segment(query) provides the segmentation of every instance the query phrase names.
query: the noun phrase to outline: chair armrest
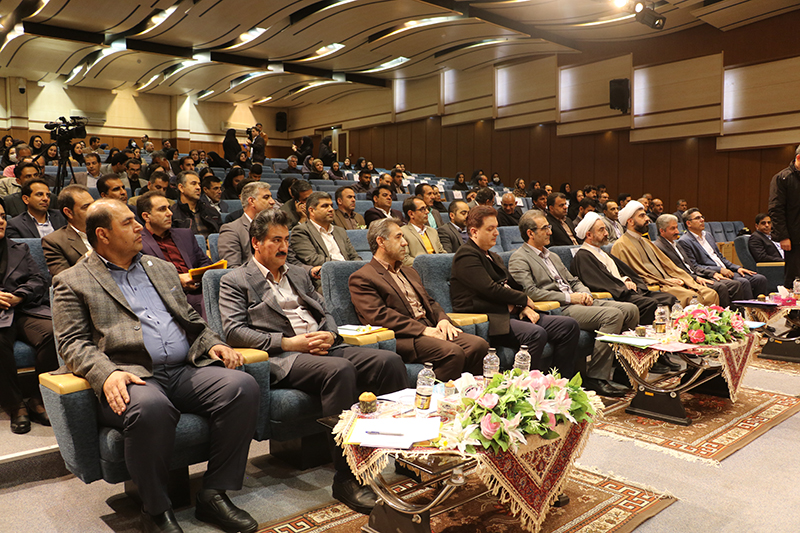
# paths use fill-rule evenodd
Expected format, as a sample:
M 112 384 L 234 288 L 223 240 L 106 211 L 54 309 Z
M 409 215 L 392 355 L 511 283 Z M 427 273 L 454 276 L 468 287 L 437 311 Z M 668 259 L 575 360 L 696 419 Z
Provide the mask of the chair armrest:
M 268 440 L 271 436 L 270 424 L 271 402 L 271 390 L 270 386 L 271 380 L 270 363 L 266 358 L 266 353 L 259 350 L 251 349 L 236 349 L 245 356 L 246 361 L 244 367 L 244 371 L 252 376 L 258 384 L 260 389 L 259 408 L 255 432 L 254 439 L 259 441 Z M 254 359 L 260 357 L 264 357 L 264 359 L 259 361 L 253 361 L 247 359 L 251 356 Z M 247 352 L 254 352 L 250 355 L 244 353 Z
M 539 301 L 534 303 L 534 310 L 544 312 L 557 309 L 562 305 L 555 301 Z
M 465 326 L 484 322 L 488 321 L 488 316 L 484 314 L 460 313 L 448 313 L 448 316 L 455 326 Z
M 345 343 L 355 346 L 363 346 L 373 344 L 377 344 L 382 341 L 390 340 L 395 338 L 394 332 L 390 330 L 385 330 L 379 332 L 355 336 L 356 335 L 341 335 L 341 336 Z
M 785 262 L 758 262 L 760 263 L 756 263 L 757 268 L 760 267 L 781 267 L 781 268 L 785 267 Z
M 248 364 L 266 361 L 270 360 L 268 352 L 256 349 L 248 348 L 234 348 L 237 352 L 241 353 L 244 359 L 244 364 Z
M 660 291 L 660 287 L 658 284 L 654 284 L 652 285 L 647 285 L 648 290 L 652 292 Z
M 592 292 L 591 295 L 593 299 L 611 299 L 613 298 L 611 294 L 607 292 Z
M 40 384 L 58 394 L 63 395 L 72 393 L 84 390 L 91 389 L 89 382 L 83 378 L 77 376 L 73 374 L 59 374 L 55 375 L 51 373 L 43 373 L 38 376 Z

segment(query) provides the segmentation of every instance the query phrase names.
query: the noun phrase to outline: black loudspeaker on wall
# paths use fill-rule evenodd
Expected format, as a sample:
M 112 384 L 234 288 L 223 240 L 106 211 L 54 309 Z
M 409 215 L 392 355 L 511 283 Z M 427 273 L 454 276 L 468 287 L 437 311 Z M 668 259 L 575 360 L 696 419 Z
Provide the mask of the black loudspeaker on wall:
M 277 112 L 276 114 L 275 127 L 276 131 L 281 132 L 286 132 L 288 128 L 288 118 L 286 112 Z
M 620 110 L 623 114 L 627 113 L 630 108 L 630 81 L 627 77 L 622 79 L 612 79 L 609 83 L 609 91 L 610 107 L 611 109 Z

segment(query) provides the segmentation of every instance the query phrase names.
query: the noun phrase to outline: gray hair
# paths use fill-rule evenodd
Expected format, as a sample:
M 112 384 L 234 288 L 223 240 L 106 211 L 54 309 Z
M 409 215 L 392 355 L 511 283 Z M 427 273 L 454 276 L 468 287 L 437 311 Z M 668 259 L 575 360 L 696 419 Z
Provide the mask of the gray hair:
M 535 209 L 531 209 L 524 213 L 520 219 L 519 226 L 520 234 L 524 242 L 528 242 L 528 230 L 535 231 L 538 227 L 533 220 L 540 217 L 546 219 L 546 215 L 541 210 Z
M 288 215 L 285 211 L 273 209 L 265 209 L 258 214 L 251 224 L 249 230 L 249 236 L 256 239 L 257 242 L 262 242 L 267 236 L 272 226 L 282 226 L 288 229 L 289 225 L 289 220 Z
M 181 171 L 177 176 L 177 184 L 185 186 L 187 178 L 189 175 L 193 175 L 199 179 L 199 174 L 195 171 Z
M 384 218 L 372 222 L 369 226 L 367 236 L 368 245 L 372 253 L 375 254 L 378 249 L 378 245 L 377 238 L 380 237 L 387 239 L 392 229 L 392 225 L 401 226 L 402 222 L 395 218 Z
M 664 229 L 673 222 L 678 222 L 678 218 L 673 214 L 661 214 L 657 219 L 655 223 L 657 228 L 659 232 Z
M 257 181 L 253 181 L 246 184 L 242 189 L 240 194 L 240 198 L 242 205 L 243 209 L 247 207 L 249 198 L 254 198 L 254 200 L 261 190 L 265 189 L 270 190 L 270 185 L 266 182 Z

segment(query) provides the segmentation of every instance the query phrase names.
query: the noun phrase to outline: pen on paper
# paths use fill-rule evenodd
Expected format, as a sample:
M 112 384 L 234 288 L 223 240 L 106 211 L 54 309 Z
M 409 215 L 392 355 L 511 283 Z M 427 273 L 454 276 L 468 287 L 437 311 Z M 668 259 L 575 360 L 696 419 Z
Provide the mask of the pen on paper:
M 371 435 L 393 436 L 395 436 L 399 437 L 404 435 L 401 433 L 393 433 L 389 432 L 373 431 L 367 431 L 364 433 Z

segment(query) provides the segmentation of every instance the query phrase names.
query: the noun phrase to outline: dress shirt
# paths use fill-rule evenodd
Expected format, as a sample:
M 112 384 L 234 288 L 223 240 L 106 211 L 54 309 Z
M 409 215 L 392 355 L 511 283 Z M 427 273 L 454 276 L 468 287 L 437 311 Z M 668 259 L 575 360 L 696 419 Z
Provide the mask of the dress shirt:
M 428 225 L 432 228 L 437 230 L 437 226 L 432 210 L 435 208 L 431 207 L 429 210 L 428 215 Z
M 86 187 L 89 188 L 96 188 L 97 186 L 97 181 L 99 180 L 100 174 L 96 177 L 93 176 L 87 173 L 87 180 Z
M 716 253 L 716 252 L 706 238 L 706 232 L 704 229 L 699 236 L 693 232 L 689 232 L 698 242 L 707 254 L 718 267 L 722 268 L 726 268 L 724 263 L 720 260 Z
M 623 233 L 620 223 L 616 220 L 612 220 L 609 218 L 604 216 L 604 218 L 610 222 L 613 229 L 615 233 L 615 238 L 617 239 L 621 238 L 621 237 Z
M 384 214 L 385 218 L 392 218 L 391 208 L 387 211 L 386 211 L 381 208 L 377 206 L 375 206 L 376 210 L 383 214 Z
M 46 221 L 43 223 L 39 223 L 36 218 L 31 215 L 29 211 L 26 211 L 26 213 L 33 221 L 36 227 L 40 237 L 44 237 L 54 232 L 55 231 L 52 225 L 50 218 L 49 213 L 46 214 Z
M 583 243 L 582 248 L 593 254 L 608 270 L 612 276 L 624 282 L 631 279 L 627 276 L 622 276 L 616 264 L 610 256 L 605 251 L 600 248 L 587 243 Z
M 68 223 L 71 228 L 79 235 L 87 250 L 91 250 L 93 249 L 91 245 L 88 240 L 87 234 L 84 232 L 79 230 L 69 223 Z
M 680 249 L 680 248 L 677 244 L 677 240 L 673 241 L 669 241 L 674 250 L 678 255 L 686 268 L 687 271 L 694 274 L 693 270 L 688 264 Z
M 326 230 L 312 220 L 309 219 L 313 225 L 319 232 L 333 261 L 344 261 L 346 260 L 340 250 L 333 235 L 333 225 L 330 226 L 328 230 Z
M 566 295 L 567 301 L 571 303 L 571 294 L 574 292 L 569 285 L 560 275 L 550 258 L 550 252 L 546 247 L 541 250 L 531 246 L 528 242 L 524 244 L 527 246 L 542 259 L 550 274 L 556 282 L 560 291 Z
M 402 291 L 414 314 L 413 318 L 419 320 L 425 317 L 426 313 L 419 297 L 413 287 L 402 272 L 398 269 L 402 261 L 393 266 L 377 258 L 374 259 L 389 272 L 392 278 Z
M 419 235 L 428 254 L 432 254 L 436 252 L 435 251 L 431 242 L 425 231 L 425 226 L 421 227 L 421 228 L 412 223 L 411 226 L 416 230 Z
M 151 235 L 162 251 L 167 261 L 173 264 L 176 268 L 179 274 L 188 273 L 189 269 L 184 260 L 179 249 L 172 239 L 170 230 L 167 230 L 163 237 L 151 233 Z
M 276 282 L 271 272 L 256 259 L 255 264 L 265 277 L 278 304 L 284 312 L 292 327 L 296 335 L 319 331 L 319 325 L 313 317 L 302 305 L 298 296 L 293 289 L 286 275 L 287 268 L 285 264 L 280 267 L 279 271 L 281 275 L 280 280 Z
M 560 224 L 566 233 L 569 238 L 571 239 L 573 245 L 575 245 L 579 244 L 576 239 L 572 231 L 569 226 L 566 222 L 566 219 L 562 219 L 560 220 L 556 219 Z
M 142 254 L 139 253 L 126 271 L 100 256 L 131 308 L 142 324 L 142 334 L 145 347 L 152 359 L 154 365 L 177 365 L 185 362 L 190 346 L 185 333 L 165 306 L 160 296 L 153 285 L 141 263 Z
M 342 209 L 338 210 L 340 216 L 343 218 L 346 226 L 344 229 L 347 230 L 354 230 L 361 229 L 356 221 L 355 215 L 356 215 L 355 211 L 349 214 L 348 214 Z

